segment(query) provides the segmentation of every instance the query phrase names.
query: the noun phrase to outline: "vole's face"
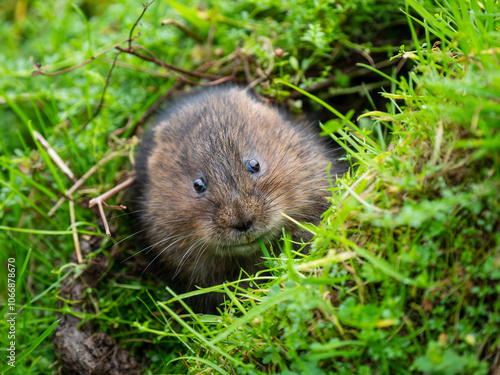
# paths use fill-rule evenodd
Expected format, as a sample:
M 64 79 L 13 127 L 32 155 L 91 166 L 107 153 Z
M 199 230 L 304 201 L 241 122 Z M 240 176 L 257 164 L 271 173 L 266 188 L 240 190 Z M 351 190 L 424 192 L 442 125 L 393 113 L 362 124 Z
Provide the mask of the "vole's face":
M 163 152 L 153 158 L 151 163 L 154 179 L 151 192 L 150 210 L 158 224 L 158 241 L 162 241 L 162 236 L 177 236 L 168 241 L 177 240 L 187 248 L 198 249 L 223 255 L 239 255 L 250 254 L 260 249 L 258 238 L 265 242 L 281 237 L 283 227 L 291 231 L 295 229 L 293 224 L 283 213 L 299 221 L 315 221 L 326 207 L 325 190 L 327 186 L 326 162 L 313 166 L 308 159 L 309 153 L 303 150 L 300 137 L 282 133 L 282 129 L 277 128 L 268 132 L 256 131 L 255 124 L 240 122 L 240 127 L 217 129 L 217 137 L 208 134 L 204 128 L 207 124 L 201 123 L 200 128 L 176 147 L 175 152 Z
M 283 227 L 291 232 L 296 231 L 295 225 L 281 213 L 299 221 L 316 222 L 327 206 L 324 189 L 328 187 L 327 168 L 328 161 L 324 154 L 324 150 L 304 132 L 282 118 L 276 110 L 248 99 L 246 95 L 241 98 L 230 98 L 210 103 L 209 107 L 184 107 L 185 112 L 171 118 L 169 123 L 156 129 L 156 146 L 148 160 L 149 177 L 150 183 L 147 195 L 148 235 L 161 251 L 169 245 L 173 249 L 182 249 L 187 253 L 203 252 L 224 255 L 246 255 L 260 250 L 258 239 L 273 240 L 280 237 Z
M 259 250 L 258 239 L 273 239 L 279 236 L 282 228 L 286 223 L 280 212 L 286 212 L 286 186 L 280 186 L 288 173 L 279 176 L 282 170 L 281 162 L 276 163 L 261 151 L 257 142 L 249 142 L 245 144 L 239 144 L 232 137 L 236 135 L 230 132 L 221 137 L 208 139 L 202 144 L 198 145 L 199 152 L 191 155 L 192 159 L 188 161 L 190 173 L 182 181 L 186 191 L 185 198 L 197 211 L 196 225 L 192 234 L 201 239 L 207 248 L 218 253 L 243 254 Z M 196 138 L 195 142 L 202 141 Z

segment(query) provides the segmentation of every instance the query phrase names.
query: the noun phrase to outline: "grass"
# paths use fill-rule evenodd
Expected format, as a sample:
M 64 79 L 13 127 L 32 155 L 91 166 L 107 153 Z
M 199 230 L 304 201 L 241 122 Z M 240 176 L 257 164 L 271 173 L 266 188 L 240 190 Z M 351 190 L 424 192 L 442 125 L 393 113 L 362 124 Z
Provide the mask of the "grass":
M 437 2 L 409 0 L 397 3 L 366 1 L 328 3 L 301 1 L 266 2 L 214 0 L 202 3 L 169 1 L 152 3 L 135 29 L 136 41 L 164 62 L 186 69 L 188 73 L 176 72 L 122 51 L 106 85 L 116 50 L 110 51 L 86 65 L 63 74 L 32 77 L 31 55 L 51 72 L 75 66 L 126 38 L 143 9 L 138 1 L 95 3 L 91 0 L 74 3 L 17 0 L 0 4 L 0 35 L 5 46 L 0 53 L 0 204 L 1 314 L 2 349 L 9 347 L 7 316 L 7 258 L 16 258 L 16 367 L 11 369 L 1 357 L 0 371 L 15 374 L 47 374 L 60 368 L 50 336 L 61 314 L 75 314 L 110 336 L 144 364 L 143 374 L 173 373 L 392 374 L 485 374 L 499 372 L 500 324 L 500 215 L 498 195 L 500 188 L 500 8 L 494 0 Z M 112 239 L 104 236 L 87 202 L 125 179 L 131 168 L 135 148 L 151 106 L 173 88 L 180 90 L 189 86 L 185 81 L 202 81 L 188 72 L 203 65 L 205 74 L 254 82 L 259 94 L 287 105 L 292 112 L 330 110 L 322 126 L 322 135 L 334 137 L 345 148 L 355 169 L 330 190 L 332 206 L 317 229 L 308 226 L 316 235 L 307 256 L 292 251 L 286 238 L 280 256 L 270 252 L 267 261 L 274 279 L 268 283 L 250 275 L 254 289 L 232 291 L 229 285 L 212 288 L 228 295 L 229 302 L 219 316 L 204 316 L 177 309 L 182 300 L 147 276 L 141 277 L 140 262 L 122 261 L 137 251 L 133 238 L 117 243 L 134 232 L 128 216 L 111 210 Z M 96 287 L 85 290 L 86 312 L 76 310 L 77 301 L 63 299 L 60 286 L 83 271 L 70 257 L 74 253 L 73 226 L 82 238 L 92 230 L 105 237 L 97 250 L 109 260 L 106 273 Z M 105 161 L 75 194 L 75 223 L 66 200 L 52 218 L 47 213 L 72 184 L 33 137 L 33 129 L 44 136 L 78 178 L 105 157 Z M 159 26 L 163 19 L 176 19 L 202 40 L 201 44 L 174 25 Z M 105 87 L 104 106 L 99 105 Z

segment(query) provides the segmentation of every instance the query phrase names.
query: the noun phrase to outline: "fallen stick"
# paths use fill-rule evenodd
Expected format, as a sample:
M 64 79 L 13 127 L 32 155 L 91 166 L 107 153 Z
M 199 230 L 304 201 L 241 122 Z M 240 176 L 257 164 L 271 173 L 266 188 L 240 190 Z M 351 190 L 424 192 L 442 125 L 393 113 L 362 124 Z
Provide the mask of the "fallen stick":
M 105 193 L 89 201 L 89 209 L 97 205 L 100 214 L 102 219 L 105 230 L 107 236 L 111 236 L 108 223 L 104 213 L 103 205 L 104 201 L 112 197 L 121 191 L 131 186 L 135 179 L 134 177 L 129 177 L 128 179 L 113 188 Z M 122 209 L 126 207 L 121 206 Z
M 79 239 L 76 226 L 74 226 L 75 222 L 76 222 L 74 206 L 74 202 L 71 200 L 69 201 L 70 213 L 70 218 L 72 227 L 73 237 L 77 259 L 80 265 L 83 261 L 79 240 Z
M 61 197 L 61 198 L 48 213 L 48 216 L 51 217 L 55 212 L 62 204 L 67 197 L 71 197 L 72 193 L 82 186 L 85 181 L 94 173 L 96 172 L 98 168 L 116 156 L 120 154 L 120 151 L 115 153 L 111 153 L 104 157 L 96 164 L 87 171 L 79 180 L 75 182 L 73 186 L 65 192 L 65 196 Z
M 37 131 L 33 131 L 33 135 L 36 140 L 40 143 L 54 162 L 73 183 L 77 180 L 76 179 L 73 173 L 57 153 L 50 145 L 44 137 Z

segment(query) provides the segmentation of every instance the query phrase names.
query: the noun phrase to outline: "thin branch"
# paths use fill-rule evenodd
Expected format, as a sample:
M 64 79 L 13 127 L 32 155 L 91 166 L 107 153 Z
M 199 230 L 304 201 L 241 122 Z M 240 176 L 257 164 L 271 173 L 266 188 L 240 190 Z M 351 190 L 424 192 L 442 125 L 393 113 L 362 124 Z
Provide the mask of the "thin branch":
M 178 73 L 174 70 L 171 70 L 167 65 L 167 64 L 160 60 L 153 52 L 142 46 L 138 44 L 134 44 L 134 47 L 142 50 L 149 54 L 152 58 L 155 63 L 157 63 L 166 70 L 170 72 L 172 74 L 177 78 L 187 84 L 190 84 L 195 85 L 199 82 L 191 81 Z
M 155 0 L 152 0 L 152 1 L 146 4 L 143 4 L 143 10 L 141 14 L 138 18 L 133 26 L 130 31 L 129 36 L 129 49 L 131 49 L 132 38 L 133 32 L 136 27 L 142 18 L 148 8 Z
M 186 70 L 173 65 L 169 64 L 163 62 L 158 59 L 153 58 L 140 53 L 131 48 L 127 49 L 119 46 L 115 48 L 126 53 L 134 55 L 140 58 L 154 63 L 170 71 L 176 71 L 182 73 L 186 75 L 193 76 L 199 78 L 201 78 L 213 80 L 223 78 L 223 77 L 216 75 L 202 73 L 202 72 Z M 145 49 L 140 47 L 138 48 Z
M 125 189 L 132 185 L 134 181 L 134 177 L 130 177 L 125 181 L 103 194 L 97 197 L 92 199 L 89 203 L 89 207 L 91 208 L 97 205 L 103 224 L 105 228 L 105 231 L 108 236 L 111 236 L 108 223 L 104 212 L 103 205 L 104 203 L 108 208 L 115 208 L 116 206 L 107 206 L 105 202 L 105 200 L 110 198 Z M 123 209 L 127 207 L 121 206 L 117 209 Z
M 48 76 L 53 76 L 65 73 L 74 70 L 83 66 L 91 62 L 100 56 L 104 54 L 109 51 L 118 47 L 122 44 L 126 42 L 132 43 L 130 42 L 133 40 L 129 40 L 128 38 L 102 51 L 96 55 L 85 61 L 75 66 L 55 72 L 49 73 L 44 72 L 41 67 L 41 63 L 34 63 L 33 56 L 30 56 L 30 61 L 35 71 L 31 72 L 33 76 L 43 75 Z
M 149 74 L 153 76 L 167 79 L 172 77 L 171 73 L 167 73 L 149 68 L 144 67 L 135 65 L 133 64 L 118 60 L 116 63 L 116 66 L 127 69 L 133 70 L 138 72 L 145 73 Z M 104 62 L 108 64 L 112 64 L 113 61 L 109 59 L 103 59 L 103 63 Z
M 127 188 L 132 185 L 135 179 L 134 177 L 129 177 L 128 179 L 121 183 L 116 186 L 105 193 L 89 201 L 89 208 L 91 208 L 95 206 L 100 201 L 104 201 L 112 197 L 121 191 L 126 189 Z
M 122 127 L 115 130 L 109 134 L 108 139 L 108 145 L 110 145 L 110 140 L 111 142 L 114 137 L 119 137 L 122 135 L 131 128 L 134 124 L 134 118 L 130 116 L 125 126 Z
M 203 84 L 205 86 L 212 86 L 220 84 L 224 82 L 230 81 L 235 79 L 236 75 L 237 72 L 241 64 L 241 60 L 238 60 L 235 64 L 235 65 L 231 74 L 232 75 L 226 76 L 228 77 L 223 77 L 217 80 Z
M 124 210 L 127 209 L 127 206 L 121 204 L 117 206 L 118 205 L 110 205 L 105 202 L 106 201 L 102 201 L 102 204 L 107 208 L 120 211 L 120 210 Z
M 170 25 L 174 25 L 182 31 L 189 37 L 193 39 L 199 43 L 203 43 L 203 39 L 201 38 L 192 31 L 189 29 L 184 25 L 176 20 L 172 19 L 166 19 L 161 22 L 162 27 L 163 26 Z
M 109 225 L 106 218 L 102 205 L 102 201 L 100 200 L 99 199 L 96 203 L 98 207 L 99 212 L 101 217 L 101 219 L 105 228 L 105 232 L 107 236 L 111 236 L 111 231 L 110 233 Z
M 355 49 L 354 51 L 360 54 L 364 57 L 366 58 L 366 59 L 373 68 L 376 68 L 375 63 L 372 57 L 368 54 L 362 50 L 360 49 Z
M 235 51 L 223 57 L 222 57 L 218 60 L 213 60 L 211 59 L 208 61 L 199 66 L 195 71 L 198 72 L 202 72 L 207 71 L 211 69 L 218 69 L 222 70 L 221 66 L 234 60 L 235 60 L 239 59 L 241 54 Z
M 73 173 L 56 152 L 39 132 L 33 130 L 33 135 L 36 140 L 42 145 L 49 155 L 54 162 L 73 183 L 77 180 L 76 179 Z
M 65 196 L 63 196 L 49 212 L 48 215 L 49 217 L 53 216 L 53 215 L 62 204 L 65 201 L 66 197 L 71 197 L 74 192 L 81 186 L 82 186 L 85 181 L 101 166 L 109 161 L 115 157 L 121 154 L 121 152 L 111 152 L 105 156 L 101 159 L 80 178 L 70 189 L 65 192 Z
M 96 118 L 102 108 L 104 102 L 104 98 L 109 84 L 112 73 L 116 65 L 118 57 L 123 52 L 118 52 L 115 56 L 111 67 L 106 78 L 105 86 L 104 86 L 102 94 L 97 108 L 94 112 L 93 114 L 87 121 L 77 132 L 77 133 L 83 130 L 90 122 Z
M 399 74 L 400 71 L 405 64 L 407 62 L 408 58 L 405 53 L 405 55 L 402 56 L 401 60 L 398 64 L 396 68 L 396 74 Z
M 83 262 L 79 240 L 77 229 L 74 225 L 76 221 L 75 217 L 74 202 L 70 200 L 69 204 L 70 212 L 70 218 L 72 227 L 73 237 L 77 259 L 80 264 Z

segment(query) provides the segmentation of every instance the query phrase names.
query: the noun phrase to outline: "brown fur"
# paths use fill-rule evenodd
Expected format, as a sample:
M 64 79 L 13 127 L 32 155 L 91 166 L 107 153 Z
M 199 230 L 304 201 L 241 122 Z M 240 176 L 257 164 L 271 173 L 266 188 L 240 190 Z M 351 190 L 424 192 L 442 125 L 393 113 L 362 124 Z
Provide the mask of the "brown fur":
M 195 286 L 206 287 L 237 279 L 241 268 L 252 275 L 261 268 L 256 265 L 262 261 L 257 238 L 268 239 L 275 243 L 281 235 L 283 227 L 297 237 L 303 235 L 281 212 L 299 221 L 318 223 L 321 215 L 328 207 L 326 198 L 328 194 L 327 164 L 333 161 L 332 175 L 343 173 L 346 167 L 328 158 L 328 148 L 315 133 L 302 124 L 295 123 L 277 109 L 261 102 L 240 87 L 230 87 L 206 89 L 176 104 L 162 116 L 141 147 L 136 168 L 136 189 L 142 223 L 149 243 L 156 254 L 165 278 L 177 293 L 195 290 Z M 210 293 L 189 301 L 196 311 L 213 312 L 222 300 L 222 295 Z M 258 160 L 261 169 L 256 173 L 249 173 L 246 164 L 247 160 Z M 200 194 L 194 189 L 193 182 L 202 177 L 206 183 L 206 190 Z M 252 224 L 248 230 L 237 229 L 242 223 Z

